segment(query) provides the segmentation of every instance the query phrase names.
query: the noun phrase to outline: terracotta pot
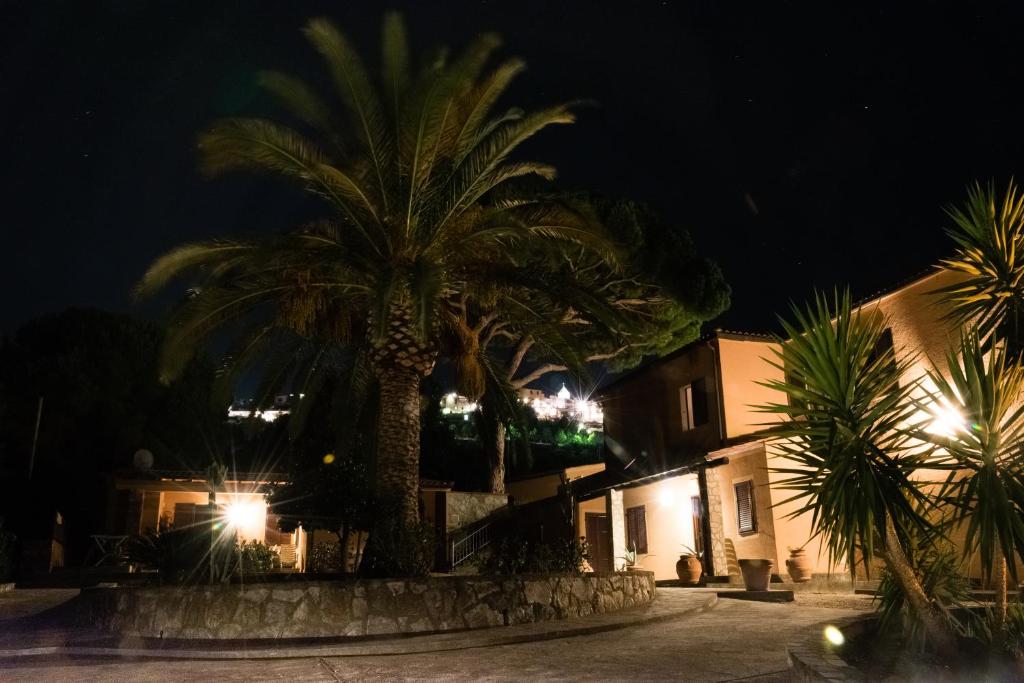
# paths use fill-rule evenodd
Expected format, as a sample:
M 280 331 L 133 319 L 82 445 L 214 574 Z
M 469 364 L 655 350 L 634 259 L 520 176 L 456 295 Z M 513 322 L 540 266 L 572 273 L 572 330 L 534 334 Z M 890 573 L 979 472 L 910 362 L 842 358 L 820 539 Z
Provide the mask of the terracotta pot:
M 744 580 L 746 590 L 751 591 L 768 591 L 771 575 L 771 571 L 774 566 L 774 561 L 769 559 L 741 559 L 738 561 Z
M 685 585 L 695 585 L 699 584 L 703 571 L 702 565 L 699 559 L 693 554 L 681 554 L 675 566 L 677 575 L 680 581 Z
M 790 557 L 786 561 L 787 572 L 794 583 L 803 583 L 811 580 L 813 566 L 811 560 L 806 554 L 805 548 L 790 550 Z

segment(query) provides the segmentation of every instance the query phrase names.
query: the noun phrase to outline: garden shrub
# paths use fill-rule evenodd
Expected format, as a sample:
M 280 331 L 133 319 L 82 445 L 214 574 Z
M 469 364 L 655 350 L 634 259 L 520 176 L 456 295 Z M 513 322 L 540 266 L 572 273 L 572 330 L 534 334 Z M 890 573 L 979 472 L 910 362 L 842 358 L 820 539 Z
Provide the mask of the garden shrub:
M 431 524 L 424 522 L 410 529 L 390 516 L 380 521 L 371 532 L 359 571 L 362 575 L 372 577 L 420 577 L 428 575 L 434 565 L 434 553 L 436 545 L 435 530 Z
M 339 543 L 317 542 L 312 546 L 308 563 L 310 571 L 317 573 L 338 572 L 342 571 L 341 552 L 341 548 Z
M 970 583 L 961 570 L 961 562 L 953 548 L 921 542 L 922 547 L 911 560 L 913 568 L 920 578 L 922 587 L 932 603 L 938 606 L 940 614 L 948 621 L 955 632 L 965 634 L 977 628 L 969 610 L 965 608 L 970 601 Z M 899 583 L 888 570 L 883 569 L 876 598 L 880 614 L 880 626 L 883 631 L 904 637 L 909 644 L 920 651 L 927 646 L 926 635 L 920 619 L 914 612 Z
M 279 556 L 277 552 L 260 541 L 253 540 L 240 543 L 237 548 L 239 559 L 238 568 L 241 573 L 258 573 L 271 571 L 279 562 Z
M 127 560 L 146 568 L 157 570 L 161 583 L 181 584 L 223 583 L 228 581 L 237 568 L 235 535 L 213 525 L 197 525 L 179 529 L 166 529 L 134 536 L 127 541 L 124 552 Z
M 572 539 L 560 539 L 544 543 L 514 535 L 499 539 L 481 553 L 477 564 L 481 572 L 503 575 L 512 575 L 522 573 L 568 573 L 573 574 L 582 572 L 585 550 L 581 543 Z

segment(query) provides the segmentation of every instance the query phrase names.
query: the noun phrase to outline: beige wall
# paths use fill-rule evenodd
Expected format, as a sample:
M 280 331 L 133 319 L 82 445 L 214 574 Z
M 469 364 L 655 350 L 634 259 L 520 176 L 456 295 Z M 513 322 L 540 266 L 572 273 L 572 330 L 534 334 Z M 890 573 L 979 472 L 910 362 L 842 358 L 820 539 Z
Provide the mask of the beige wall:
M 206 505 L 208 501 L 208 494 L 203 493 L 180 491 L 167 491 L 163 492 L 160 516 L 174 523 L 174 516 L 175 506 L 180 503 L 200 505 Z
M 556 496 L 563 482 L 568 482 L 603 471 L 606 465 L 602 462 L 571 467 L 564 470 L 521 479 L 509 482 L 507 489 L 509 495 L 513 497 L 516 504 L 520 505 Z
M 781 394 L 757 383 L 771 379 L 783 380 L 783 373 L 768 363 L 775 358 L 773 351 L 778 345 L 766 341 L 738 340 L 719 337 L 717 343 L 719 348 L 722 386 L 724 399 L 725 435 L 728 439 L 739 437 L 763 429 L 763 424 L 773 419 L 772 415 L 757 412 L 753 406 L 780 401 Z
M 716 468 L 716 472 L 722 504 L 723 535 L 726 541 L 726 554 L 730 557 L 729 547 L 734 548 L 736 559 L 772 559 L 775 563 L 775 572 L 779 573 L 780 564 L 775 531 L 775 516 L 772 509 L 772 492 L 769 488 L 769 479 L 764 445 L 761 441 L 728 450 L 729 463 Z M 756 512 L 757 532 L 746 536 L 740 536 L 738 528 L 736 495 L 733 485 L 751 479 L 754 483 L 754 499 Z M 712 453 L 709 458 L 720 456 L 723 452 Z M 737 568 L 730 566 L 729 572 L 734 574 Z M 724 573 L 721 568 L 716 567 L 716 573 Z M 783 565 L 781 571 L 786 571 Z
M 917 358 L 904 377 L 904 382 L 911 382 L 920 378 L 933 363 L 944 372 L 946 368 L 944 359 L 950 345 L 958 340 L 958 331 L 941 319 L 946 310 L 937 304 L 934 296 L 928 294 L 931 290 L 955 282 L 959 276 L 945 272 L 938 271 L 915 281 L 901 289 L 864 304 L 860 310 L 865 313 L 877 313 L 885 316 L 893 337 L 893 345 L 898 355 L 917 354 Z M 805 514 L 789 520 L 786 516 L 801 505 L 801 500 L 778 505 L 772 509 L 776 559 L 784 563 L 789 547 L 798 547 L 806 543 L 807 554 L 815 563 L 815 573 L 842 573 L 847 571 L 844 561 L 840 559 L 836 566 L 830 567 L 827 556 L 818 539 L 807 543 L 811 530 L 811 514 Z M 729 490 L 725 511 L 732 516 L 725 529 L 735 529 L 735 497 Z M 789 492 L 776 488 L 770 492 L 771 497 L 780 502 L 789 497 Z M 922 470 L 917 478 L 934 480 L 944 475 Z M 775 485 L 788 476 L 769 472 L 768 479 Z M 785 466 L 785 461 L 771 454 L 769 445 L 769 457 L 772 466 Z M 740 558 L 750 549 L 749 544 L 738 542 L 737 548 Z M 738 409 L 727 402 L 727 414 Z M 971 573 L 977 576 L 977 563 L 974 562 Z M 777 376 L 782 375 L 777 369 L 769 368 Z M 782 574 L 785 568 L 783 563 L 777 570 Z M 767 401 L 780 401 L 777 395 Z M 725 396 L 729 398 L 731 393 L 726 389 Z M 728 355 L 723 352 L 723 364 Z M 759 498 L 758 505 L 760 514 L 761 502 Z M 775 392 L 761 388 L 770 394 Z
M 520 480 L 509 482 L 507 489 L 508 494 L 513 498 L 516 504 L 526 504 L 531 502 L 548 498 L 556 495 L 562 482 L 562 476 L 560 472 L 556 472 Z
M 677 579 L 675 565 L 683 551 L 683 544 L 692 549 L 695 545 L 691 497 L 700 495 L 696 475 L 690 474 L 660 480 L 648 485 L 623 489 L 623 513 L 630 508 L 644 506 L 647 526 L 648 554 L 639 556 L 639 563 L 643 569 L 654 571 L 656 580 Z M 617 558 L 615 563 L 617 567 L 622 564 L 622 560 Z

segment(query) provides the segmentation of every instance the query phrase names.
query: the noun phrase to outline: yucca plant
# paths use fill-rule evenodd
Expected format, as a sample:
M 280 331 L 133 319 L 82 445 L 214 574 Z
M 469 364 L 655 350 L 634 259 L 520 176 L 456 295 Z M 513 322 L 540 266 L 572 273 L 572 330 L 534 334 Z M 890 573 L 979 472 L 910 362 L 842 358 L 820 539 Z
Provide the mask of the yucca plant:
M 1024 389 L 1024 368 L 1009 355 L 1002 344 L 982 345 L 978 331 L 972 328 L 966 331 L 958 350 L 950 351 L 946 359 L 947 373 L 932 368 L 926 376 L 935 389 L 916 402 L 921 410 L 939 416 L 935 421 L 924 421 L 913 431 L 917 437 L 934 445 L 941 457 L 936 467 L 950 471 L 939 498 L 951 512 L 951 521 L 965 530 L 965 539 L 961 549 L 965 557 L 977 555 L 980 559 L 984 576 L 993 582 L 995 590 L 995 632 L 1002 633 L 1006 622 L 1007 575 L 1017 579 L 1015 557 L 1024 558 L 1024 407 L 1021 400 Z
M 983 341 L 995 335 L 1005 341 L 1012 353 L 1019 354 L 1024 345 L 1024 216 L 1024 198 L 1011 180 L 1001 198 L 991 182 L 985 188 L 976 183 L 969 188 L 966 203 L 946 209 L 954 224 L 946 231 L 956 244 L 955 255 L 941 261 L 941 267 L 963 276 L 960 281 L 933 291 L 949 308 L 947 319 L 959 325 L 975 325 Z
M 785 379 L 766 381 L 764 385 L 781 393 L 787 401 L 760 406 L 760 410 L 781 418 L 770 426 L 774 450 L 787 464 L 773 470 L 787 476 L 776 487 L 794 494 L 783 502 L 798 501 L 802 503 L 790 516 L 810 514 L 813 534 L 822 538 L 831 562 L 843 557 L 854 568 L 858 549 L 868 558 L 880 554 L 894 580 L 898 582 L 932 642 L 941 647 L 952 644 L 953 632 L 931 603 L 904 549 L 914 534 L 931 528 L 921 509 L 928 501 L 911 476 L 925 463 L 919 448 L 915 450 L 904 428 L 916 410 L 911 397 L 915 385 L 900 382 L 912 359 L 897 357 L 893 348 L 880 344 L 886 323 L 881 315 L 853 310 L 848 290 L 831 301 L 820 294 L 805 308 L 793 307 L 793 322 L 781 320 L 787 338 L 780 338 L 773 365 L 783 372 Z
M 958 634 L 967 634 L 977 629 L 979 621 L 970 610 L 975 604 L 971 598 L 970 582 L 963 572 L 962 559 L 956 550 L 940 539 L 926 537 L 915 539 L 917 543 L 912 543 L 908 556 L 926 594 L 931 597 L 940 617 Z M 928 636 L 924 631 L 920 617 L 909 602 L 901 585 L 892 573 L 886 570 L 882 574 L 875 600 L 879 613 L 880 631 L 900 635 L 906 643 L 919 650 L 925 649 L 929 642 Z
M 520 268 L 522 250 L 550 243 L 574 243 L 615 260 L 615 250 L 586 216 L 511 187 L 509 182 L 529 175 L 552 179 L 556 170 L 548 164 L 511 159 L 522 143 L 548 126 L 572 123 L 575 117 L 568 103 L 528 113 L 518 107 L 496 111 L 497 101 L 525 65 L 515 58 L 487 68 L 500 39 L 484 33 L 454 60 L 437 51 L 414 66 L 401 17 L 392 13 L 384 20 L 381 74 L 375 81 L 348 39 L 325 19 L 310 20 L 303 33 L 323 59 L 334 88 L 323 95 L 305 81 L 276 71 L 262 75 L 261 82 L 296 123 L 295 127 L 266 119 L 244 118 L 219 121 L 199 137 L 202 168 L 211 175 L 236 170 L 268 173 L 295 184 L 323 202 L 325 219 L 286 235 L 263 240 L 221 240 L 181 246 L 158 258 L 137 288 L 142 296 L 163 288 L 173 278 L 189 273 L 198 276 L 190 295 L 175 314 L 163 356 L 164 377 L 174 376 L 196 347 L 214 331 L 248 321 L 257 335 L 262 328 L 287 328 L 305 337 L 360 347 L 379 385 L 376 480 L 381 494 L 398 500 L 398 513 L 410 529 L 417 526 L 419 383 L 431 371 L 445 343 L 470 362 L 458 375 L 464 394 L 479 395 L 484 388 L 464 311 L 474 300 L 489 305 L 508 277 Z M 548 294 L 544 278 L 518 278 L 519 290 Z

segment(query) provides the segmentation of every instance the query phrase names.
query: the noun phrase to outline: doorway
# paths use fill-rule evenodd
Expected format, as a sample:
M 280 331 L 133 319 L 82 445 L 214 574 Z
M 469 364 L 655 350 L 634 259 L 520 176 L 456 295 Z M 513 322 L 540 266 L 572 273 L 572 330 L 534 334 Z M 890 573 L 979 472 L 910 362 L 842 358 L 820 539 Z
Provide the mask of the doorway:
M 588 558 L 593 569 L 598 572 L 608 572 L 613 571 L 613 564 L 611 554 L 611 532 L 609 520 L 606 514 L 587 512 L 585 516 L 585 525 L 587 544 Z

